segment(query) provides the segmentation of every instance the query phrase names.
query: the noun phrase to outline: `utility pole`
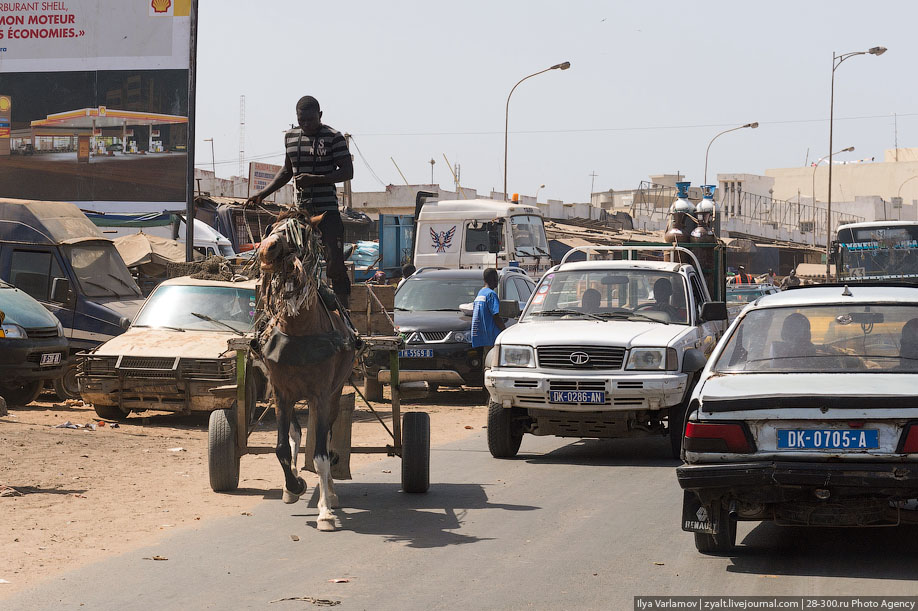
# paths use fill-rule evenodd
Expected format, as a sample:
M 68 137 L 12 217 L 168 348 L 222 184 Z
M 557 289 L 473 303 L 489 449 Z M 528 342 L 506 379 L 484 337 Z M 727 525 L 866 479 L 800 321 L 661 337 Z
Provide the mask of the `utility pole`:
M 344 189 L 345 205 L 348 209 L 352 208 L 352 191 L 351 180 L 344 181 Z M 349 133 L 345 133 L 344 136 L 349 151 L 350 149 L 350 144 L 351 136 Z M 353 155 L 351 155 L 351 159 L 353 163 Z
M 434 183 L 434 166 L 436 162 L 432 157 L 429 162 L 431 166 L 431 183 L 429 184 L 433 185 Z
M 245 95 L 240 95 L 240 116 L 239 141 L 238 174 L 240 177 L 244 175 L 244 167 L 245 131 Z
M 590 203 L 592 203 L 592 196 L 594 189 L 594 187 L 595 177 L 599 175 L 597 175 L 594 169 L 589 176 L 591 177 L 591 184 L 590 199 Z

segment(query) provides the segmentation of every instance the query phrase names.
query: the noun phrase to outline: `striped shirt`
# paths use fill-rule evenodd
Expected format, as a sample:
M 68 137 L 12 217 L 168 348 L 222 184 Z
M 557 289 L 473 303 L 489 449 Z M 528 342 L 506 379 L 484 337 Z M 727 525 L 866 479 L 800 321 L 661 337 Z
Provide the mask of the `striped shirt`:
M 297 127 L 286 132 L 285 137 L 286 154 L 290 161 L 294 176 L 302 173 L 323 175 L 332 172 L 339 166 L 342 159 L 350 157 L 346 140 L 340 132 L 323 124 L 314 136 L 303 134 L 301 127 Z M 312 211 L 319 212 L 339 209 L 335 184 L 307 186 L 298 191 L 298 203 L 302 206 L 309 206 Z

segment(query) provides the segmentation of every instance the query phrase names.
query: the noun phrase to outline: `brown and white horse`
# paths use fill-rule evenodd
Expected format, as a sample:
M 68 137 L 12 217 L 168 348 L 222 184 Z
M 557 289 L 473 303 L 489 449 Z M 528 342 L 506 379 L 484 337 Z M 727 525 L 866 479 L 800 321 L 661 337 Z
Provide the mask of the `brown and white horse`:
M 331 431 L 338 414 L 343 385 L 351 374 L 355 356 L 355 336 L 339 309 L 329 308 L 320 293 L 320 264 L 322 249 L 315 229 L 323 216 L 307 217 L 295 211 L 280 214 L 270 235 L 261 243 L 258 254 L 262 278 L 262 301 L 268 321 L 258 340 L 275 397 L 278 432 L 276 454 L 284 472 L 285 481 L 283 495 L 284 503 L 295 503 L 306 490 L 306 483 L 297 473 L 297 458 L 301 437 L 301 428 L 294 411 L 295 402 L 306 400 L 310 411 L 310 423 L 315 422 L 315 450 L 312 459 L 319 481 L 319 492 L 317 528 L 323 531 L 335 530 L 335 516 L 331 509 L 339 506 L 331 475 Z

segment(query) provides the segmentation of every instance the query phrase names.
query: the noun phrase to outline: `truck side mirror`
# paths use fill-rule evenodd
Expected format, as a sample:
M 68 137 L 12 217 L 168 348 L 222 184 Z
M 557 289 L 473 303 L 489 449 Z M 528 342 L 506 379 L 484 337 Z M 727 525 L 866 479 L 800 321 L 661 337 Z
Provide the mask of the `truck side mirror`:
M 500 253 L 501 249 L 501 241 L 502 223 L 490 222 L 485 224 L 488 234 L 488 252 L 492 254 Z
M 499 315 L 505 319 L 516 319 L 520 317 L 521 311 L 518 300 L 501 300 L 499 307 Z
M 829 253 L 829 262 L 835 264 L 836 260 L 839 250 L 839 245 L 837 241 L 831 241 L 831 247 Z
M 707 302 L 702 305 L 702 307 L 700 316 L 701 322 L 705 322 L 727 320 L 728 316 L 725 302 Z
M 51 301 L 59 303 L 68 303 L 71 298 L 71 293 L 69 280 L 65 278 L 59 277 L 53 279 L 52 284 L 51 297 Z

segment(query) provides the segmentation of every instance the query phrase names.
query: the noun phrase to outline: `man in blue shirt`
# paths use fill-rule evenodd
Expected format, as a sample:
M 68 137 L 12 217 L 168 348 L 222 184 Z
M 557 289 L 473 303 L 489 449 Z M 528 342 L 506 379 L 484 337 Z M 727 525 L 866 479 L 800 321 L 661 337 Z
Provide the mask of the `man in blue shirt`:
M 471 332 L 471 344 L 473 348 L 482 347 L 482 363 L 485 359 L 489 351 L 494 345 L 497 335 L 506 328 L 504 321 L 499 315 L 499 299 L 495 290 L 498 285 L 499 276 L 497 270 L 493 268 L 489 268 L 483 271 L 483 278 L 485 285 L 479 292 L 474 301 Z

